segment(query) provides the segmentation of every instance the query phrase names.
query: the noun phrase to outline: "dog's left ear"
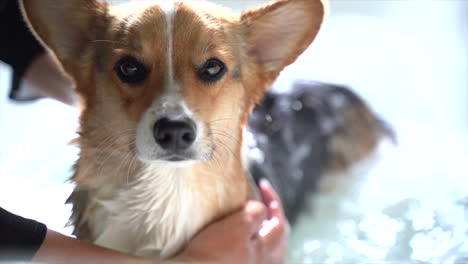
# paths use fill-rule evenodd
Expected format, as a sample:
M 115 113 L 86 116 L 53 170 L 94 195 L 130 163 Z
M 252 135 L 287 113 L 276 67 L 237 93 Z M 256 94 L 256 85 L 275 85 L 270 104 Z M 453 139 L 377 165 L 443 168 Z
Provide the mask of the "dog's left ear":
M 105 19 L 105 15 L 107 8 L 107 4 L 94 0 L 22 0 L 20 3 L 23 14 L 31 30 L 44 45 L 53 50 L 61 62 L 66 64 L 67 61 L 74 63 L 83 56 L 83 52 L 89 44 L 95 37 L 97 27 L 105 23 L 99 20 Z
M 253 58 L 267 78 L 271 81 L 275 78 L 284 67 L 294 62 L 297 58 L 313 41 L 319 30 L 325 15 L 325 7 L 324 0 L 278 0 L 262 7 L 244 12 L 241 16 L 241 23 L 244 29 L 248 50 L 248 56 Z

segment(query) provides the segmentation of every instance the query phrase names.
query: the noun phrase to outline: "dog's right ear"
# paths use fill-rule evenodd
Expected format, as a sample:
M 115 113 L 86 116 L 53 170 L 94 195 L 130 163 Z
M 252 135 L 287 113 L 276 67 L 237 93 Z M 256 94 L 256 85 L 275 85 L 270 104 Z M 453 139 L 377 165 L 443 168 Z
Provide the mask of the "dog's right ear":
M 22 11 L 26 20 L 36 37 L 54 52 L 62 63 L 79 58 L 82 54 L 84 50 L 92 41 L 94 37 L 96 25 L 103 23 L 97 23 L 99 19 L 105 19 L 107 4 L 92 0 L 21 0 Z
M 256 64 L 260 66 L 262 74 L 268 76 L 269 81 L 274 80 L 283 68 L 295 61 L 298 56 L 310 45 L 315 38 L 320 28 L 326 14 L 326 9 L 327 5 L 325 0 L 275 0 L 270 3 L 254 9 L 248 10 L 241 14 L 240 22 L 243 27 L 248 56 L 253 58 Z

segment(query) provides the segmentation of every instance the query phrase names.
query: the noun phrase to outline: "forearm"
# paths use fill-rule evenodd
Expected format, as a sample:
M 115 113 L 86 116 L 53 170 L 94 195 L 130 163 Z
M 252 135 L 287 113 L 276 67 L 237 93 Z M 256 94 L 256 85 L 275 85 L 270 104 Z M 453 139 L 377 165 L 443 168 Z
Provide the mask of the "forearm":
M 73 105 L 78 101 L 78 97 L 74 89 L 74 84 L 72 80 L 62 69 L 59 63 L 51 53 L 46 51 L 35 59 L 29 66 L 26 71 L 24 77 L 25 81 L 42 96 L 52 98 L 60 101 L 66 104 Z
M 108 249 L 75 239 L 50 230 L 48 230 L 45 240 L 34 257 L 32 262 L 45 263 L 88 264 L 107 264 L 105 263 L 114 264 L 174 264 L 174 262 L 156 262 L 133 256 L 128 255 Z

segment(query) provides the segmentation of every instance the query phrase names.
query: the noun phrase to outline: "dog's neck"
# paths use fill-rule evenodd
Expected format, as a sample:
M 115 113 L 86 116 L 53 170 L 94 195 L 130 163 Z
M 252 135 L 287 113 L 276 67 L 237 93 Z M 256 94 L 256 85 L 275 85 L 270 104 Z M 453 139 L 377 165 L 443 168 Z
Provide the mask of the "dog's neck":
M 241 146 L 233 144 L 218 147 L 215 155 L 208 161 L 178 167 L 163 165 L 159 163 L 144 163 L 136 159 L 131 160 L 129 156 L 83 144 L 81 156 L 77 164 L 77 170 L 73 179 L 77 185 L 77 190 L 85 189 L 93 201 L 88 201 L 81 220 L 89 223 L 89 237 L 80 237 L 101 245 L 125 252 L 153 258 L 167 257 L 177 252 L 199 229 L 216 219 L 239 208 L 249 198 L 253 197 L 251 185 L 243 166 L 241 154 Z M 243 137 L 239 134 L 239 143 Z

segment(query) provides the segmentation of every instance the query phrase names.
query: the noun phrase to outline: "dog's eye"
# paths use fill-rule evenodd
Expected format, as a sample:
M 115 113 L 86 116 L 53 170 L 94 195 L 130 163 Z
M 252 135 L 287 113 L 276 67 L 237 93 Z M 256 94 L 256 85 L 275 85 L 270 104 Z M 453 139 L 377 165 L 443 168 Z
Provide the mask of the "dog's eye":
M 148 74 L 148 71 L 145 65 L 139 61 L 135 57 L 129 56 L 124 56 L 118 61 L 114 67 L 114 69 L 117 75 L 122 82 L 130 84 L 136 84 L 140 83 L 145 80 Z
M 198 74 L 201 79 L 206 82 L 215 82 L 219 80 L 223 77 L 226 72 L 226 67 L 224 63 L 220 60 L 216 58 L 209 58 L 198 71 Z

